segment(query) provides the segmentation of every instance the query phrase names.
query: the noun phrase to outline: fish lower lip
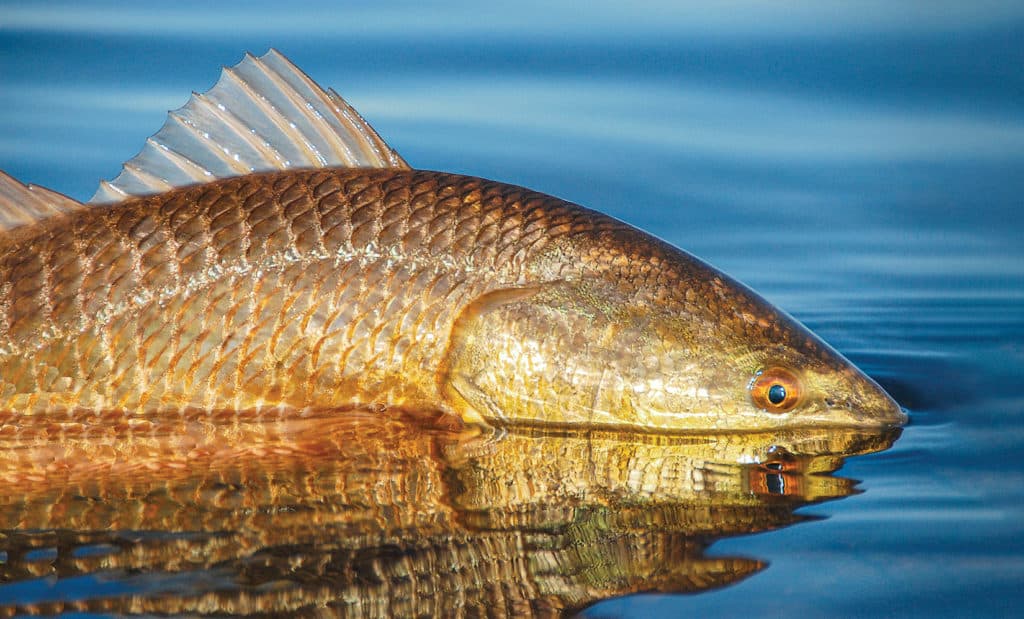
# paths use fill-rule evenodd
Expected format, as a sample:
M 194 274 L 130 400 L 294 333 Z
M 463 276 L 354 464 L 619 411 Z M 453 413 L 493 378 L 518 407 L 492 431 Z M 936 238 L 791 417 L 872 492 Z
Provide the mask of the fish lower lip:
M 894 425 L 898 425 L 902 426 L 910 422 L 910 417 L 907 411 L 901 407 L 898 407 L 897 412 L 897 420 Z
M 877 425 L 881 427 L 900 427 L 907 424 L 909 420 L 909 416 L 901 409 L 897 409 L 897 411 L 877 419 Z
M 894 428 L 903 426 L 909 421 L 909 417 L 901 407 L 894 405 L 893 407 L 873 410 L 854 407 L 845 407 L 837 409 L 831 408 L 832 418 L 836 425 L 868 428 Z
M 890 405 L 882 414 L 878 415 L 879 420 L 888 425 L 895 426 L 902 426 L 909 422 L 909 416 L 906 410 L 893 400 L 890 399 Z

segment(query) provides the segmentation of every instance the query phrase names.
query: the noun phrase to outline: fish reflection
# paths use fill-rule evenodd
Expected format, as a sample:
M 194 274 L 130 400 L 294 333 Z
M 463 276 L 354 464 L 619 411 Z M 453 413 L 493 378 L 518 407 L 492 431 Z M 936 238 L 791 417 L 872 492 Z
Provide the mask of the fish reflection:
M 756 558 L 704 556 L 708 546 L 720 537 L 764 531 L 801 522 L 798 506 L 857 493 L 854 482 L 831 475 L 847 456 L 887 449 L 899 432 L 836 429 L 737 434 L 668 436 L 618 432 L 511 428 L 499 434 L 469 434 L 413 420 L 352 412 L 327 418 L 124 422 L 112 419 L 87 426 L 53 424 L 0 439 L 0 615 L 65 612 L 236 614 L 295 612 L 348 616 L 556 616 L 607 598 L 640 591 L 697 592 L 734 583 L 765 567 Z

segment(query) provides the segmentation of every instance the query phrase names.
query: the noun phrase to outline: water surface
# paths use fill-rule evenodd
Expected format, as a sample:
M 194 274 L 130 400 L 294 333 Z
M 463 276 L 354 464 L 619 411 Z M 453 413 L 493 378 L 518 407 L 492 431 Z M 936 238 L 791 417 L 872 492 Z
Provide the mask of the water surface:
M 800 319 L 885 385 L 911 413 L 912 423 L 890 450 L 847 460 L 840 476 L 860 480 L 863 494 L 789 510 L 805 521 L 774 531 L 688 546 L 681 528 L 648 529 L 582 508 L 559 531 L 639 531 L 677 538 L 656 557 L 744 559 L 749 571 L 701 594 L 631 594 L 589 607 L 587 616 L 767 615 L 846 616 L 1011 616 L 1020 604 L 1024 565 L 1024 472 L 1018 463 L 1024 440 L 1024 241 L 1024 45 L 1024 12 L 1016 2 L 977 3 L 791 2 L 770 11 L 744 1 L 714 8 L 675 3 L 641 4 L 622 12 L 612 3 L 593 3 L 589 10 L 530 2 L 515 9 L 482 8 L 476 3 L 358 5 L 311 4 L 304 10 L 271 3 L 224 4 L 179 3 L 167 8 L 125 10 L 110 2 L 0 4 L 0 168 L 22 179 L 88 199 L 100 178 L 111 178 L 191 91 L 212 86 L 220 65 L 235 64 L 243 52 L 278 47 L 319 82 L 339 90 L 413 166 L 483 176 L 534 188 L 613 214 L 695 253 L 750 285 Z M 78 503 L 52 494 L 9 490 L 0 510 L 5 538 L 0 606 L 141 591 L 157 594 L 202 582 L 195 572 L 178 568 L 176 581 L 110 569 L 102 579 L 80 575 L 137 547 L 144 562 L 148 546 L 110 532 L 160 528 L 162 520 L 119 521 L 114 515 L 202 504 L 210 484 L 237 494 L 267 487 L 268 467 L 258 467 L 243 484 L 238 469 L 217 481 L 175 478 L 194 500 L 116 499 L 101 520 L 44 520 Z M 236 591 L 240 566 L 265 556 L 229 537 L 232 555 L 218 555 L 197 521 L 183 520 L 180 547 L 161 537 L 154 549 L 195 548 L 211 590 Z M 93 538 L 54 540 L 76 522 L 91 523 Z M 626 594 L 640 587 L 626 577 L 602 594 Z M 491 532 L 502 540 L 524 523 L 504 521 Z M 262 530 L 249 519 L 236 527 L 243 539 Z M 262 582 L 266 590 L 281 585 L 273 564 Z M 593 566 L 619 554 L 590 554 Z M 309 559 L 336 558 L 351 546 Z

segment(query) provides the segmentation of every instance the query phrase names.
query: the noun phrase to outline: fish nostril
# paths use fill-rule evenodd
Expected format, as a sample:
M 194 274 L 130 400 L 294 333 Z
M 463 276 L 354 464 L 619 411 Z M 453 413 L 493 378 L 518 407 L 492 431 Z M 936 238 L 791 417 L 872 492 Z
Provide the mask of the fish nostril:
M 825 398 L 824 400 L 824 404 L 828 407 L 830 408 L 835 406 L 835 400 L 831 398 Z

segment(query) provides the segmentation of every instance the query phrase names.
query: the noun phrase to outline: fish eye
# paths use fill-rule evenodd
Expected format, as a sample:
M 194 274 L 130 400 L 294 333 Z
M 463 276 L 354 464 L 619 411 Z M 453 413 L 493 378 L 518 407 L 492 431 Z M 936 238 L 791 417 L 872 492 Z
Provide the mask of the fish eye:
M 752 381 L 749 388 L 752 400 L 757 407 L 772 413 L 782 413 L 790 411 L 800 402 L 803 390 L 799 379 L 793 371 L 779 367 L 773 367 L 758 372 Z

